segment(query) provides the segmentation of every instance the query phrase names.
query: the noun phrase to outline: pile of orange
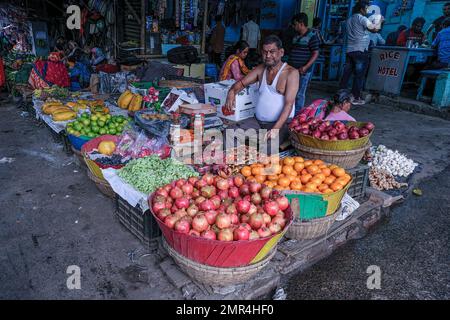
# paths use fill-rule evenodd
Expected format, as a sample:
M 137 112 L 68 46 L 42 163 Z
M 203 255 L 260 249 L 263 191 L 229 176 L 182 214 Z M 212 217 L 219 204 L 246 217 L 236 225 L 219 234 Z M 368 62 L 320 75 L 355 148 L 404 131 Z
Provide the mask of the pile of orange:
M 300 191 L 310 193 L 316 193 L 329 194 L 343 189 L 352 179 L 350 175 L 342 168 L 336 165 L 327 165 L 321 160 L 306 160 L 301 157 L 287 157 L 274 164 L 266 164 L 258 163 L 243 167 L 240 172 L 245 177 L 247 181 L 255 181 L 261 183 L 278 190 L 289 190 Z

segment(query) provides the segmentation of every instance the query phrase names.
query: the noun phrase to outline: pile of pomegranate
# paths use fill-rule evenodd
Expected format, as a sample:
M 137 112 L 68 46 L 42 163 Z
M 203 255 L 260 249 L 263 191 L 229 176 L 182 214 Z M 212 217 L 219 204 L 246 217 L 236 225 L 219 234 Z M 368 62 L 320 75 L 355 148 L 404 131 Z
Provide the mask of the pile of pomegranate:
M 339 140 L 358 139 L 369 135 L 375 128 L 374 124 L 370 122 L 366 123 L 361 127 L 353 126 L 349 126 L 339 121 L 335 121 L 332 123 L 329 121 L 320 120 L 312 118 L 307 118 L 306 114 L 301 114 L 292 120 L 289 126 L 290 129 L 301 134 L 311 136 L 317 139 L 324 140 L 335 141 Z
M 179 232 L 212 240 L 228 241 L 253 240 L 269 237 L 282 231 L 288 222 L 286 215 L 286 211 L 289 207 L 288 199 L 275 190 L 256 182 L 245 182 L 242 175 L 226 178 L 207 174 L 202 177 L 192 177 L 187 180 L 183 179 L 178 180 L 155 191 L 151 205 L 153 212 L 166 226 Z

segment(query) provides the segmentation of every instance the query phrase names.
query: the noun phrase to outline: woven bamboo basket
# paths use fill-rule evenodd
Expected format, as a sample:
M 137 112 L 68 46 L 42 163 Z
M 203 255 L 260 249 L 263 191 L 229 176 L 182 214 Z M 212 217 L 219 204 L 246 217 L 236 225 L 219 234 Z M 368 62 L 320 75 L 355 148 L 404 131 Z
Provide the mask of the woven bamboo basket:
M 229 286 L 244 283 L 260 272 L 263 268 L 267 266 L 275 254 L 276 252 L 276 247 L 262 260 L 254 264 L 242 267 L 222 268 L 203 265 L 189 259 L 181 255 L 168 245 L 164 238 L 162 238 L 163 247 L 167 250 L 169 255 L 173 258 L 177 265 L 189 276 L 194 280 L 200 283 L 215 286 Z
M 88 174 L 88 177 L 94 182 L 101 193 L 110 198 L 115 198 L 115 193 L 108 182 L 105 180 L 97 178 L 99 177 L 94 176 L 90 170 L 87 170 Z
M 332 215 L 327 216 L 307 221 L 295 220 L 287 231 L 285 236 L 290 239 L 303 240 L 307 240 L 317 238 L 322 236 L 326 234 L 332 225 L 335 221 L 340 212 L 340 209 Z
M 327 163 L 335 164 L 345 169 L 351 169 L 357 166 L 363 157 L 367 149 L 371 147 L 371 143 L 370 141 L 365 145 L 358 149 L 347 151 L 340 151 L 324 150 L 305 146 L 299 143 L 292 140 L 291 142 L 293 146 L 301 156 L 313 160 L 318 159 L 322 160 Z
M 290 135 L 292 140 L 304 146 L 324 150 L 342 151 L 346 151 L 358 149 L 363 147 L 369 142 L 370 138 L 374 131 L 370 132 L 370 134 L 364 137 L 357 139 L 342 140 L 334 141 L 324 140 L 318 139 L 308 135 L 304 135 L 293 130 L 289 130 Z M 366 124 L 363 122 L 348 122 L 347 125 L 351 126 L 355 126 L 359 128 Z
M 74 155 L 79 166 L 83 168 L 88 168 L 84 159 L 80 151 L 76 149 L 72 146 L 71 145 L 71 149 L 74 154 Z

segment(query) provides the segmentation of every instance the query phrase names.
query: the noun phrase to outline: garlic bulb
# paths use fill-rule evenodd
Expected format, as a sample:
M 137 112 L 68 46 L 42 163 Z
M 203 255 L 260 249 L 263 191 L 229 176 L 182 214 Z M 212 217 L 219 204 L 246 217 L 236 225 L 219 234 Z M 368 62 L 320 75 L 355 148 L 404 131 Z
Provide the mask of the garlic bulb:
M 383 145 L 379 145 L 374 152 L 374 156 L 373 161 L 368 166 L 384 171 L 392 175 L 402 177 L 408 177 L 414 170 L 419 165 L 404 155 L 400 153 L 396 150 L 394 151 L 390 149 Z

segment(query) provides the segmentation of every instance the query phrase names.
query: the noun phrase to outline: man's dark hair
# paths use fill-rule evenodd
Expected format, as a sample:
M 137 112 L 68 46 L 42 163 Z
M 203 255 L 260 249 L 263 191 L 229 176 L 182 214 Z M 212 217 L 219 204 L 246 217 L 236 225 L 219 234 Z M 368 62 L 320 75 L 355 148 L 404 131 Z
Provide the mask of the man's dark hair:
M 293 16 L 292 20 L 292 24 L 299 23 L 301 23 L 305 25 L 306 27 L 308 24 L 308 17 L 305 13 L 301 12 L 303 13 L 299 13 Z
M 313 27 L 315 27 L 319 26 L 322 22 L 323 21 L 319 18 L 317 17 L 313 19 Z
M 356 3 L 353 8 L 352 10 L 352 14 L 356 14 L 361 12 L 361 10 L 365 9 L 367 6 L 367 2 L 363 1 Z
M 282 49 L 283 47 L 282 41 L 281 40 L 278 36 L 274 35 L 270 35 L 266 37 L 265 37 L 263 41 L 263 45 L 275 44 L 276 45 L 278 49 Z
M 406 30 L 407 28 L 408 27 L 404 25 L 400 25 L 397 30 L 398 31 L 400 32 Z
M 249 21 L 254 20 L 254 15 L 252 14 L 250 14 L 247 16 L 248 20 Z
M 418 17 L 414 19 L 412 23 L 412 25 L 416 25 L 419 24 L 424 25 L 426 21 L 423 17 Z
M 450 2 L 446 2 L 448 3 L 445 3 L 443 7 L 445 7 L 450 6 Z
M 215 17 L 215 21 L 218 22 L 222 21 L 222 15 L 218 15 Z

